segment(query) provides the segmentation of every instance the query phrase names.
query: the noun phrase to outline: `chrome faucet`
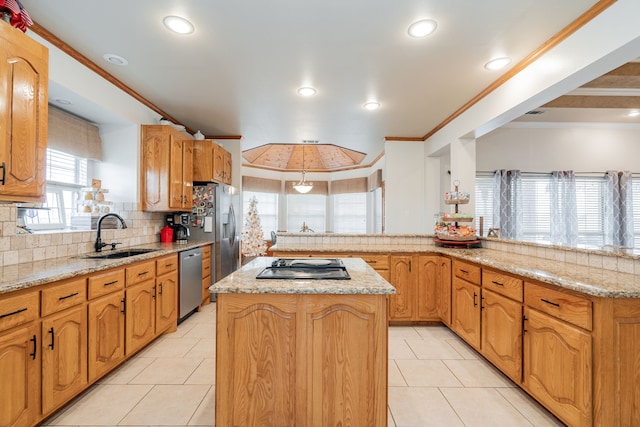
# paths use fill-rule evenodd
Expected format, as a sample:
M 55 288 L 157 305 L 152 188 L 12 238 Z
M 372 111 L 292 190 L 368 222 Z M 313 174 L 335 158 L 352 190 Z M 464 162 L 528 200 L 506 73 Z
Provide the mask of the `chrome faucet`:
M 122 229 L 126 229 L 127 225 L 122 217 L 115 213 L 107 213 L 99 218 L 97 224 L 97 236 L 94 247 L 96 252 L 101 252 L 103 247 L 108 245 L 107 243 L 103 243 L 101 239 L 101 226 L 102 222 L 106 217 L 113 216 L 117 218 L 120 221 Z M 116 243 L 112 243 L 112 248 L 115 248 Z

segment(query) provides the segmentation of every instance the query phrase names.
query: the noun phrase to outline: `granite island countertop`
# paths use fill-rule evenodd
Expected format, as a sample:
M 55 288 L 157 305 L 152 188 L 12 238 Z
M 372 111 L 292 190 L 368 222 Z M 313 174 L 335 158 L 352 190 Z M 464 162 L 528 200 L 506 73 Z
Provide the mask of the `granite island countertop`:
M 312 252 L 335 253 L 386 253 L 390 254 L 399 253 L 437 253 L 450 256 L 460 260 L 476 263 L 484 267 L 490 267 L 527 278 L 555 285 L 589 295 L 606 298 L 640 298 L 640 276 L 635 274 L 619 272 L 602 268 L 581 265 L 491 249 L 481 248 L 472 249 L 446 248 L 433 245 L 425 249 L 425 246 L 399 245 L 392 246 L 384 245 L 350 245 L 336 247 L 321 245 L 299 247 L 291 246 L 279 248 L 275 246 L 270 249 L 283 255 L 287 252 L 296 253 Z
M 0 267 L 0 295 L 45 284 L 93 273 L 117 267 L 125 266 L 129 264 L 179 252 L 213 243 L 206 241 L 190 241 L 186 244 L 168 243 L 154 243 L 122 248 L 118 248 L 115 252 L 126 251 L 130 249 L 153 249 L 152 252 L 116 259 L 104 259 L 86 258 L 95 254 L 91 253 L 68 257 L 63 257 L 40 261 L 36 261 Z M 106 255 L 111 250 L 102 250 Z
M 257 275 L 277 258 L 269 257 L 259 257 L 249 263 L 238 270 L 209 287 L 210 293 L 242 293 L 265 294 L 395 294 L 395 288 L 385 280 L 360 258 L 341 258 L 351 278 L 350 280 L 310 280 L 260 279 L 256 279 Z

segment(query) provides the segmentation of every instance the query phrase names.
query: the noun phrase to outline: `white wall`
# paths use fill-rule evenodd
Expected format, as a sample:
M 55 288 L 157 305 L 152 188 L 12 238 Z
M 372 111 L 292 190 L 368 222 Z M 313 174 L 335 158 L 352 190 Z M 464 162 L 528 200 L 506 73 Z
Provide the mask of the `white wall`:
M 608 170 L 627 170 L 640 173 L 640 127 L 628 128 L 601 125 L 597 126 L 566 126 L 562 128 L 555 127 L 543 128 L 506 127 L 498 129 L 478 139 L 476 146 L 476 169 L 480 171 L 492 171 L 498 169 L 517 169 L 528 172 L 549 172 L 555 170 L 572 170 L 576 172 L 604 172 Z

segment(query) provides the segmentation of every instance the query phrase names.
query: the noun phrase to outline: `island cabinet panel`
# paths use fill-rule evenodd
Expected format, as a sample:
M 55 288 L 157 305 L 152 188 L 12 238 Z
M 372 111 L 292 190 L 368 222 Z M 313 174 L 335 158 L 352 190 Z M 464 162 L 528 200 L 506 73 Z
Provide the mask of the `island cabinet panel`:
M 559 320 L 525 306 L 524 311 L 525 318 L 524 327 L 524 388 L 563 421 L 571 426 L 592 426 L 592 350 L 591 335 Z
M 216 426 L 249 426 L 253 425 L 286 426 L 306 425 L 298 408 L 303 405 L 304 390 L 297 392 L 299 376 L 295 370 L 303 367 L 302 361 L 297 360 L 298 347 L 297 314 L 297 297 L 293 295 L 282 295 L 270 296 L 251 294 L 236 295 L 222 294 L 218 296 L 217 313 Z
M 385 295 L 218 294 L 217 311 L 216 426 L 256 425 L 309 426 L 346 425 L 353 426 L 387 426 L 387 323 Z

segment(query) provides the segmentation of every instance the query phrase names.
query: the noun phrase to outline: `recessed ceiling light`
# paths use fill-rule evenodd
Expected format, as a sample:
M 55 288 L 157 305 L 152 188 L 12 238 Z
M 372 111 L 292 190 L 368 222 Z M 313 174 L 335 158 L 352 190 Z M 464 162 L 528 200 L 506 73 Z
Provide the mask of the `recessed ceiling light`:
M 175 16 L 166 16 L 163 20 L 163 24 L 170 30 L 176 33 L 181 34 L 189 34 L 193 33 L 195 29 L 192 23 L 186 19 L 181 17 Z
M 499 57 L 501 58 L 496 58 L 491 60 L 484 65 L 484 67 L 488 70 L 498 70 L 505 67 L 506 66 L 511 62 L 511 58 L 505 57 Z
M 305 97 L 309 97 L 314 95 L 316 94 L 316 90 L 314 88 L 307 86 L 303 87 L 300 87 L 298 90 L 298 94 Z
M 57 98 L 56 97 L 55 102 L 62 105 L 71 105 L 72 103 L 73 102 L 67 99 L 61 98 Z
M 410 25 L 408 29 L 408 33 L 411 37 L 418 38 L 422 38 L 427 36 L 433 33 L 437 28 L 437 22 L 428 18 L 423 20 L 417 21 Z
M 115 65 L 124 66 L 128 65 L 128 61 L 124 58 L 120 56 L 115 54 L 110 54 L 108 53 L 103 55 L 103 58 L 108 62 Z
M 363 105 L 365 109 L 370 110 L 375 110 L 379 108 L 381 104 L 375 101 L 370 101 L 368 102 L 367 102 Z
M 627 117 L 636 117 L 640 116 L 640 110 L 633 110 L 628 113 L 627 112 Z

